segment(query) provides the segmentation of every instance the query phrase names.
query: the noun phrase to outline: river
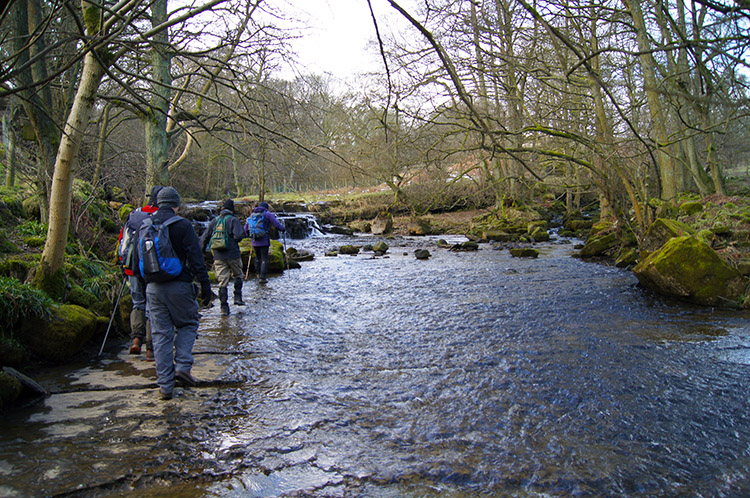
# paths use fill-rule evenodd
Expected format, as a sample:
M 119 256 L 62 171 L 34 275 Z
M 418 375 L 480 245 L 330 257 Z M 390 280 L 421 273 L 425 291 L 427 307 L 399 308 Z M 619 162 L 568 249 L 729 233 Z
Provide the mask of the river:
M 173 401 L 158 399 L 152 362 L 126 354 L 124 342 L 112 343 L 103 355 L 45 372 L 38 380 L 53 393 L 45 400 L 4 415 L 0 427 L 0 496 L 371 497 L 427 497 L 666 496 L 730 497 L 750 495 L 750 334 L 749 313 L 696 307 L 648 295 L 629 271 L 572 258 L 573 246 L 557 239 L 539 246 L 539 259 L 519 259 L 486 244 L 477 252 L 454 252 L 436 247 L 435 238 L 396 238 L 386 255 L 324 256 L 324 251 L 345 243 L 371 244 L 375 238 L 315 237 L 288 244 L 314 252 L 317 258 L 270 280 L 265 287 L 248 280 L 244 289 L 246 307 L 233 307 L 230 317 L 220 317 L 218 306 L 203 311 L 193 374 L 201 380 L 197 387 L 176 389 Z M 412 252 L 421 246 L 433 253 L 429 260 L 417 260 Z

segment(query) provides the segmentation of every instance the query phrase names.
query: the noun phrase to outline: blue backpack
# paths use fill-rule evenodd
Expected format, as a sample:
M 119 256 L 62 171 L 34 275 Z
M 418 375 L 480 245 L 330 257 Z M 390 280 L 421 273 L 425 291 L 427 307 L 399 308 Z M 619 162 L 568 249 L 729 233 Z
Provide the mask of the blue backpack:
M 170 281 L 178 277 L 183 272 L 183 264 L 174 250 L 169 235 L 169 226 L 185 218 L 175 216 L 161 223 L 154 224 L 150 217 L 142 222 L 139 231 L 139 269 L 146 283 Z
M 250 217 L 247 221 L 247 231 L 249 236 L 253 239 L 258 239 L 262 238 L 266 235 L 265 218 L 265 211 L 258 212 L 253 212 Z

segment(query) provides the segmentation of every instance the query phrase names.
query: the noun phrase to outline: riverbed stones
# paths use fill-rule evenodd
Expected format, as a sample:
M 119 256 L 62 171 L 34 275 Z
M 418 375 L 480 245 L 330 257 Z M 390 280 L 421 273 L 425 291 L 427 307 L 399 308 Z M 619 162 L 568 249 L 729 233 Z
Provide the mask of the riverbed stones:
M 511 248 L 509 251 L 511 256 L 521 258 L 537 258 L 539 255 L 539 251 L 536 249 L 528 247 L 522 247 L 518 248 Z
M 716 252 L 702 240 L 693 235 L 672 238 L 633 268 L 633 272 L 643 286 L 665 295 L 676 297 L 696 304 L 712 306 L 740 306 L 748 286 L 748 279 L 742 276 L 739 271 L 725 263 Z
M 388 251 L 389 247 L 386 243 L 382 241 L 379 241 L 372 245 L 372 250 L 376 253 L 380 254 L 384 254 Z
M 418 249 L 414 252 L 416 259 L 423 260 L 429 259 L 431 256 L 429 250 L 425 249 Z
M 354 255 L 358 254 L 360 250 L 360 246 L 353 245 L 347 244 L 348 245 L 343 245 L 339 247 L 338 252 L 339 254 L 346 255 Z

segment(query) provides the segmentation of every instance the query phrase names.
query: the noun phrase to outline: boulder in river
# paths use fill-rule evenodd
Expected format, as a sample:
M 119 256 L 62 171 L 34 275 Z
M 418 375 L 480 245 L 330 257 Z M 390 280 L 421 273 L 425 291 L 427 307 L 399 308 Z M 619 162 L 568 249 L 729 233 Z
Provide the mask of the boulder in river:
M 371 230 L 372 234 L 377 235 L 381 235 L 386 234 L 392 232 L 393 228 L 393 219 L 390 213 L 379 213 L 376 217 L 371 223 Z
M 429 250 L 425 249 L 418 249 L 414 252 L 416 259 L 423 260 L 429 259 L 431 256 Z
M 740 306 L 748 286 L 748 279 L 742 276 L 739 271 L 729 265 L 707 244 L 696 236 L 673 237 L 633 268 L 633 272 L 642 285 L 659 293 L 679 298 L 696 304 L 712 306 Z
M 511 248 L 510 251 L 511 256 L 521 258 L 537 258 L 539 255 L 539 251 L 536 249 L 528 247 L 524 247 L 520 248 Z
M 360 250 L 360 246 L 350 245 L 343 245 L 339 247 L 338 252 L 340 254 L 354 255 L 358 254 Z
M 377 253 L 384 254 L 388 251 L 389 247 L 386 243 L 382 241 L 379 241 L 372 245 L 372 250 Z

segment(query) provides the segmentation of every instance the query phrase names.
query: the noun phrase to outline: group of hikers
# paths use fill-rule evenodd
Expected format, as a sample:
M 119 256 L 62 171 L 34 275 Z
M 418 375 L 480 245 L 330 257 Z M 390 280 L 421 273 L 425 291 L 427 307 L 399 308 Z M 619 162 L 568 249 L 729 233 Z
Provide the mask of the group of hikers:
M 251 236 L 255 259 L 255 272 L 260 283 L 265 283 L 269 265 L 270 226 L 282 232 L 286 229 L 274 215 L 266 202 L 259 203 L 243 225 L 235 215 L 235 204 L 230 198 L 223 202 L 222 209 L 199 238 L 191 222 L 177 214 L 182 199 L 173 187 L 154 186 L 148 196 L 148 204 L 131 212 L 121 231 L 118 253 L 132 295 L 130 354 L 140 354 L 145 348 L 146 360 L 154 360 L 161 399 L 172 399 L 176 382 L 194 386 L 197 382 L 190 372 L 194 363 L 192 352 L 199 324 L 199 296 L 202 305 L 209 306 L 214 297 L 203 253 L 208 250 L 213 252 L 214 268 L 219 285 L 219 296 L 222 315 L 229 315 L 228 288 L 231 281 L 234 289 L 234 304 L 240 306 L 245 304 L 242 298 L 243 276 L 239 241 Z

